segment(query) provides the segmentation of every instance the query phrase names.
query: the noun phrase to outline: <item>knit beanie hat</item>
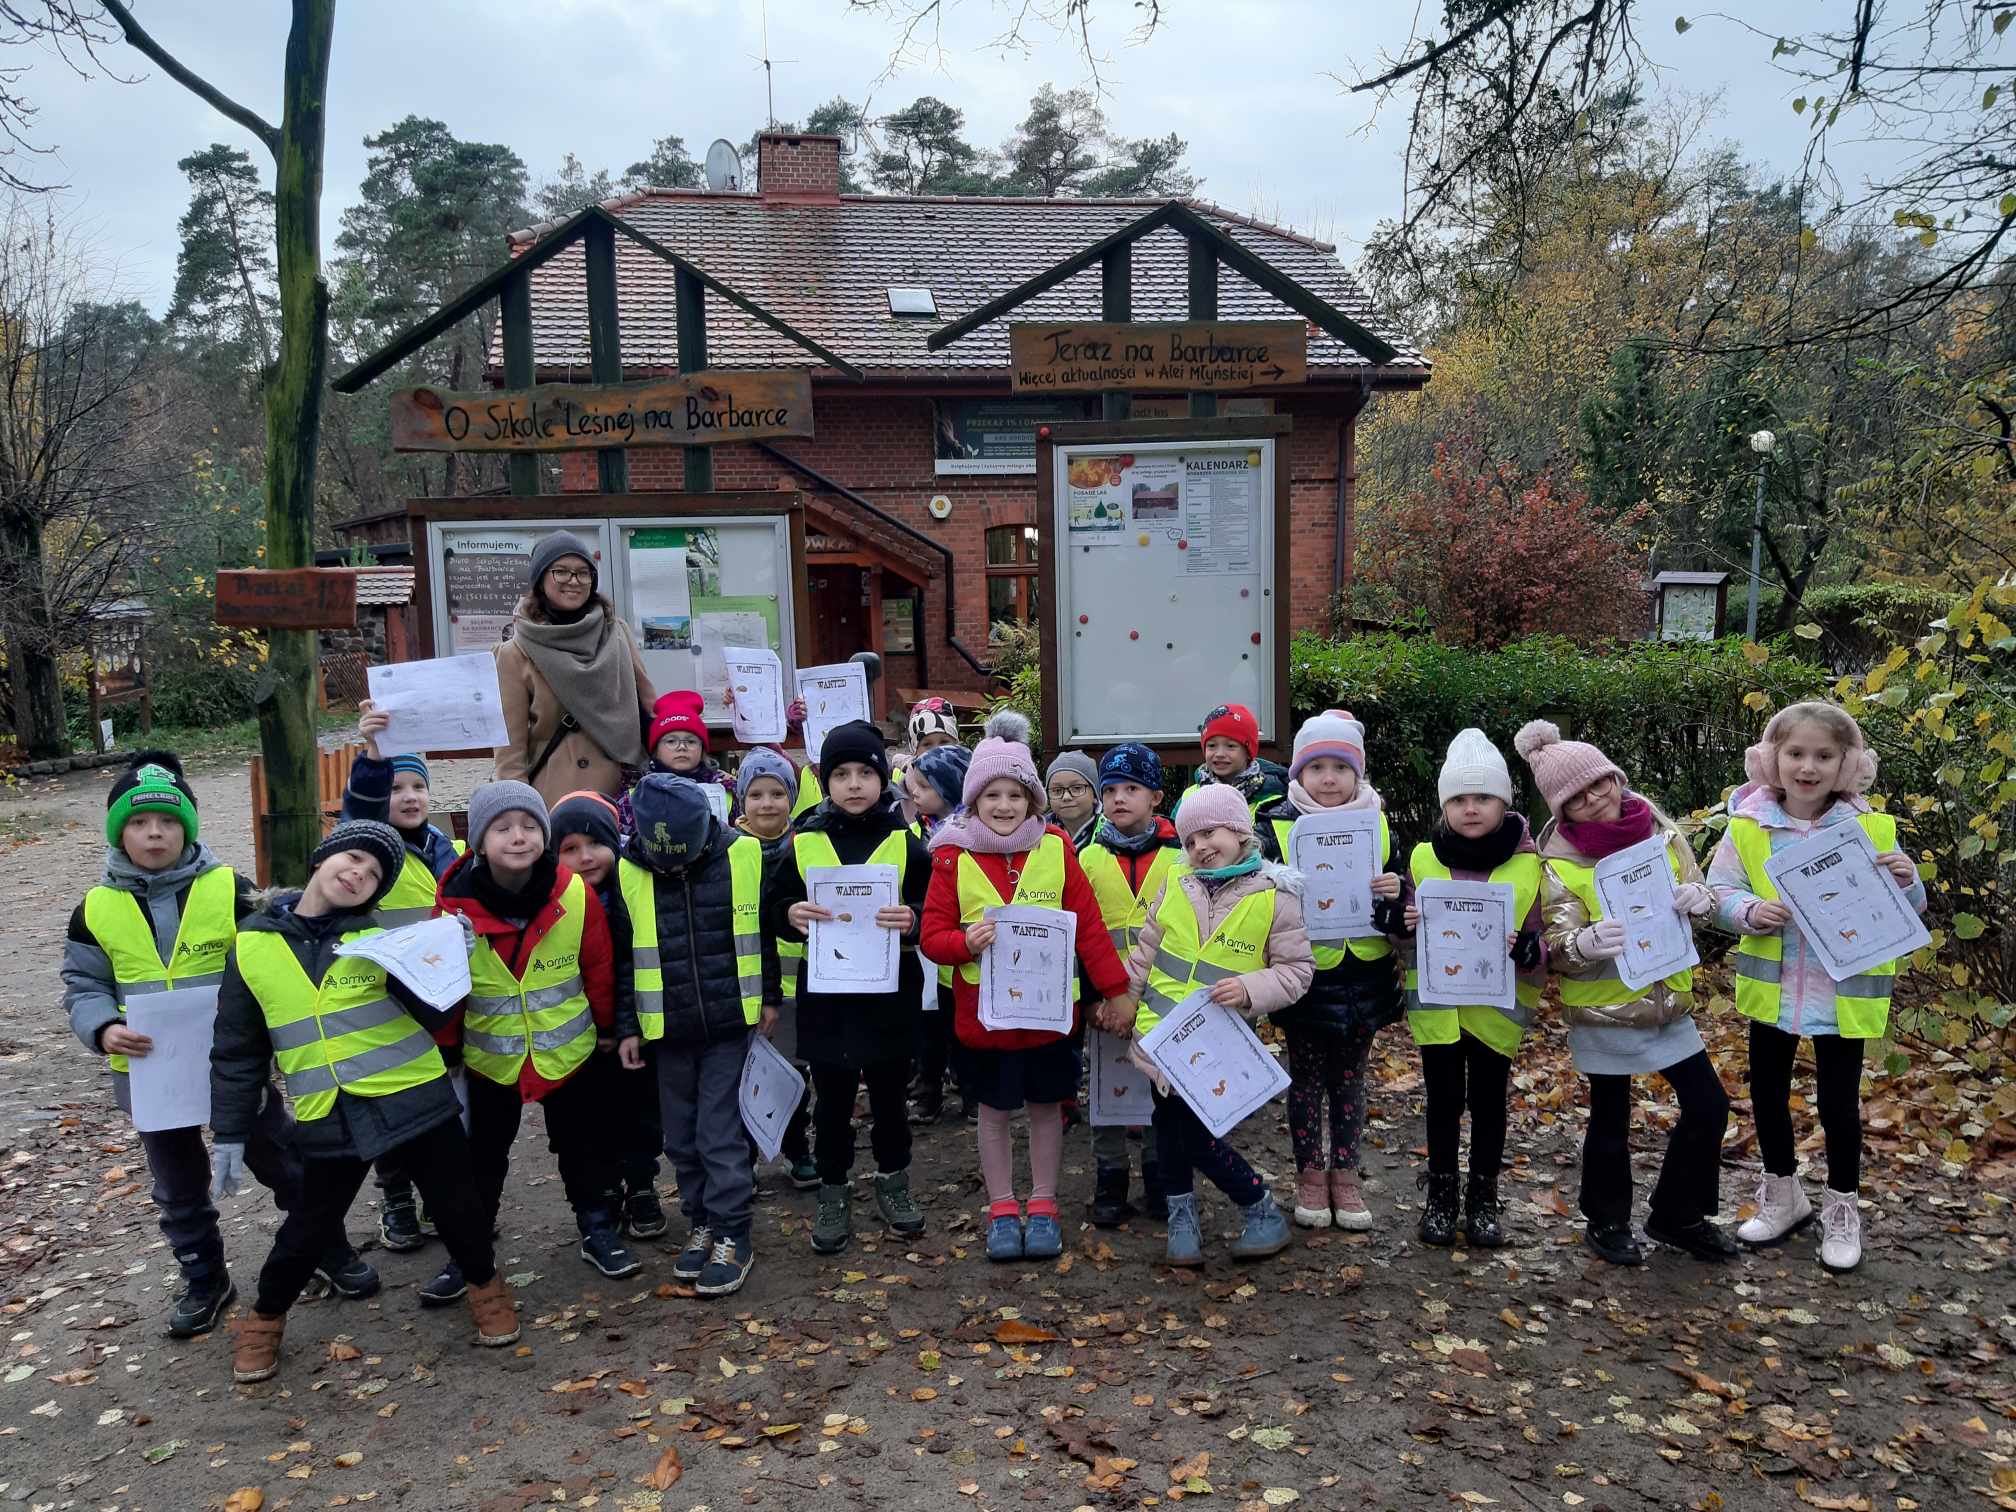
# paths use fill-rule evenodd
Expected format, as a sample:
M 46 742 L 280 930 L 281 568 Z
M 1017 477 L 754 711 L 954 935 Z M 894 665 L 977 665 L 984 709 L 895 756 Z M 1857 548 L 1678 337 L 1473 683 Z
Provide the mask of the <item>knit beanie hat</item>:
M 405 858 L 406 849 L 397 831 L 380 821 L 352 819 L 339 822 L 310 854 L 310 874 L 331 857 L 353 850 L 369 854 L 379 863 L 380 875 L 377 887 L 369 900 L 356 911 L 369 913 L 395 884 Z
M 591 576 L 591 593 L 599 587 L 599 570 L 590 547 L 570 531 L 561 530 L 549 534 L 536 543 L 530 557 L 528 586 L 537 589 L 547 571 L 561 559 L 569 555 L 581 558 L 588 566 Z
M 630 795 L 634 828 L 633 843 L 643 860 L 655 869 L 677 869 L 700 857 L 717 821 L 702 785 L 677 774 L 651 773 L 640 780 Z
M 658 697 L 653 706 L 654 715 L 647 742 L 647 749 L 654 753 L 658 743 L 667 733 L 682 732 L 697 736 L 704 753 L 709 749 L 709 733 L 701 713 L 704 705 L 703 694 L 690 690 L 674 690 Z
M 935 747 L 921 752 L 911 761 L 909 769 L 921 775 L 934 789 L 950 808 L 957 808 L 962 801 L 965 781 L 974 754 L 962 745 Z
M 1333 709 L 1312 717 L 1303 723 L 1295 736 L 1289 771 L 1291 778 L 1298 778 L 1308 763 L 1319 757 L 1331 757 L 1342 761 L 1362 779 L 1365 774 L 1364 735 L 1362 723 L 1347 711 Z
M 478 787 L 470 798 L 468 806 L 468 850 L 480 854 L 482 840 L 488 828 L 506 813 L 515 810 L 525 811 L 537 821 L 549 849 L 553 841 L 547 805 L 535 788 L 521 782 L 500 779 Z
M 403 753 L 390 758 L 391 771 L 395 776 L 402 771 L 417 774 L 425 785 L 431 786 L 431 775 L 429 767 L 424 758 L 418 753 Z
M 1109 787 L 1119 783 L 1131 782 L 1153 791 L 1161 791 L 1164 785 L 1164 773 L 1161 761 L 1152 748 L 1137 742 L 1125 742 L 1109 749 L 1100 760 L 1098 767 L 1098 785 L 1102 793 Z
M 1197 789 L 1181 802 L 1175 822 L 1179 840 L 1186 842 L 1191 835 L 1206 828 L 1223 827 L 1245 836 L 1253 835 L 1253 820 L 1247 802 L 1236 788 L 1228 784 L 1214 783 Z
M 164 813 L 180 822 L 188 844 L 198 839 L 199 823 L 196 798 L 185 777 L 179 757 L 163 748 L 136 751 L 127 768 L 115 779 L 108 791 L 105 831 L 109 845 L 119 847 L 125 825 L 135 814 L 149 812 Z
M 1521 727 L 1514 739 L 1515 750 L 1529 763 L 1537 789 L 1550 809 L 1558 813 L 1569 801 L 1606 776 L 1615 776 L 1622 784 L 1626 779 L 1623 771 L 1594 744 L 1564 740 L 1556 724 L 1543 720 L 1533 720 Z
M 1509 769 L 1503 755 L 1482 731 L 1475 728 L 1464 728 L 1451 742 L 1438 780 L 1438 801 L 1444 804 L 1462 794 L 1480 794 L 1498 797 L 1509 805 L 1513 801 Z
M 1098 780 L 1098 767 L 1088 754 L 1079 750 L 1071 750 L 1062 753 L 1052 761 L 1045 774 L 1045 786 L 1054 785 L 1060 773 L 1068 772 L 1081 776 L 1087 784 L 1096 788 Z
M 962 802 L 970 809 L 988 785 L 997 778 L 1007 777 L 1019 783 L 1029 793 L 1033 813 L 1041 813 L 1046 805 L 1046 795 L 1038 776 L 1033 753 L 1027 743 L 1029 724 L 1026 718 L 1011 710 L 1001 710 L 990 716 L 985 726 L 986 736 L 974 750 L 962 788 Z
M 1200 744 L 1206 744 L 1214 738 L 1222 737 L 1233 740 L 1244 748 L 1250 760 L 1257 758 L 1259 735 L 1256 718 L 1248 708 L 1239 704 L 1224 704 L 1213 709 L 1200 727 Z
M 759 778 L 772 778 L 782 785 L 787 796 L 795 799 L 799 780 L 797 771 L 788 758 L 776 751 L 759 745 L 751 749 L 742 756 L 736 774 L 737 796 L 746 804 L 750 785 Z
M 586 836 L 591 842 L 616 850 L 619 844 L 620 813 L 616 805 L 603 794 L 588 789 L 564 795 L 550 810 L 550 828 L 552 843 L 556 849 L 565 838 L 577 834 Z
M 822 786 L 830 785 L 832 771 L 842 764 L 854 761 L 869 766 L 878 773 L 886 787 L 890 779 L 890 764 L 886 743 L 880 730 L 870 722 L 857 720 L 843 724 L 826 733 L 822 742 L 818 766 Z
M 1838 705 L 1818 700 L 1792 704 L 1772 715 L 1759 742 L 1745 752 L 1745 775 L 1753 782 L 1773 790 L 1779 787 L 1777 749 L 1797 724 L 1808 722 L 1816 723 L 1841 742 L 1845 750 L 1837 790 L 1853 795 L 1865 794 L 1874 784 L 1877 770 L 1877 756 L 1868 747 L 1860 725 Z
M 935 735 L 946 735 L 956 742 L 960 739 L 956 714 L 950 702 L 942 697 L 933 696 L 920 700 L 912 705 L 908 718 L 907 737 L 913 750 L 921 739 Z

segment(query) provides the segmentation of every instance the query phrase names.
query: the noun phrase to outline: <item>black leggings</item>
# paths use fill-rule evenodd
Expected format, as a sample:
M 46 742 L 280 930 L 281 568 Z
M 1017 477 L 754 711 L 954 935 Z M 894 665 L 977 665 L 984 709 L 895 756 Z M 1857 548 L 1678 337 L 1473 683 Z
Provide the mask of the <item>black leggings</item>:
M 1511 1060 L 1464 1032 L 1455 1044 L 1421 1045 L 1430 1174 L 1449 1175 L 1458 1172 L 1462 1114 L 1468 1108 L 1471 1122 L 1470 1176 L 1475 1180 L 1495 1182 L 1502 1166 L 1507 1130 L 1507 1101 Z
M 1862 1136 L 1859 1086 L 1866 1041 L 1821 1034 L 1812 1038 L 1817 1088 L 1816 1105 L 1825 1138 L 1829 1189 L 1839 1192 L 1858 1192 Z M 1786 1177 L 1796 1172 L 1794 1135 L 1789 1103 L 1793 1066 L 1800 1038 L 1753 1019 L 1749 1026 L 1749 1081 L 1760 1152 L 1766 1174 Z
M 1720 1151 L 1728 1120 L 1729 1100 L 1707 1052 L 1703 1050 L 1657 1073 L 1674 1089 L 1679 1105 L 1679 1117 L 1669 1136 L 1657 1183 L 1651 1195 L 1649 1217 L 1661 1229 L 1680 1230 L 1719 1211 Z M 1633 1201 L 1629 1138 L 1632 1124 L 1633 1077 L 1619 1073 L 1588 1076 L 1590 1116 L 1584 1140 L 1580 1206 L 1593 1227 L 1628 1226 Z

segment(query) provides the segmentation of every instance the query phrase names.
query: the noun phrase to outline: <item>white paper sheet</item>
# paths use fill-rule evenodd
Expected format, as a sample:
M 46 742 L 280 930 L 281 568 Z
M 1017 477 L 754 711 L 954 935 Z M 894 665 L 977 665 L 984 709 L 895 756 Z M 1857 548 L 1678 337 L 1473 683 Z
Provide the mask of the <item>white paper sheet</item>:
M 1174 1008 L 1141 1042 L 1141 1050 L 1160 1068 L 1172 1091 L 1183 1098 L 1213 1136 L 1222 1138 L 1254 1111 L 1289 1088 L 1290 1076 L 1238 1013 L 1211 1001 L 1207 989 L 1200 989 Z
M 153 1040 L 153 1047 L 146 1056 L 129 1057 L 129 1087 L 134 1127 L 142 1133 L 205 1126 L 210 1120 L 210 1060 L 219 988 L 210 985 L 138 995 L 127 1002 L 124 1022 L 128 1028 Z
M 805 1078 L 773 1044 L 760 1033 L 750 1035 L 750 1045 L 738 1091 L 738 1101 L 743 1122 L 763 1161 L 776 1160 L 787 1127 L 805 1091 Z
M 1379 933 L 1372 922 L 1371 880 L 1381 872 L 1378 811 L 1335 809 L 1299 816 L 1292 828 L 1289 863 L 1304 876 L 1304 916 L 1311 940 L 1332 941 L 1375 936 Z
M 795 678 L 797 693 L 806 705 L 804 736 L 808 761 L 817 764 L 824 737 L 831 729 L 851 721 L 872 719 L 865 670 L 861 664 L 852 662 L 798 669 Z
M 1594 867 L 1594 883 L 1605 918 L 1623 923 L 1625 930 L 1624 954 L 1617 961 L 1621 981 L 1633 991 L 1700 963 L 1690 923 L 1673 909 L 1675 885 L 1666 836 L 1658 834 L 1604 858 Z
M 725 647 L 722 654 L 728 686 L 733 693 L 732 724 L 736 739 L 752 744 L 782 742 L 788 735 L 781 661 L 773 651 L 737 645 Z
M 722 696 L 729 683 L 726 657 L 732 647 L 764 646 L 768 637 L 767 622 L 761 614 L 742 611 L 705 611 L 693 616 L 694 637 L 699 653 L 699 687 L 704 699 L 704 717 L 712 724 L 731 717 Z M 781 740 L 783 735 L 764 738 Z
M 811 869 L 806 873 L 808 900 L 833 912 L 833 920 L 812 922 L 808 937 L 806 987 L 811 992 L 877 993 L 895 991 L 899 985 L 901 935 L 876 923 L 877 911 L 900 903 L 898 870 L 892 865 L 872 864 Z
M 487 651 L 450 657 L 367 667 L 367 685 L 373 705 L 391 715 L 390 725 L 376 737 L 379 751 L 386 758 L 405 753 L 503 746 L 508 741 L 494 656 Z
M 1150 1123 L 1154 1114 L 1151 1081 L 1132 1061 L 1129 1038 L 1108 1034 L 1095 1026 L 1088 1028 L 1087 1043 L 1090 1088 L 1089 1121 L 1094 1126 L 1142 1126 Z
M 1513 916 L 1515 893 L 1509 884 L 1429 880 L 1418 884 L 1415 901 L 1421 915 L 1417 938 L 1418 999 L 1427 1006 L 1490 1006 L 1510 1010 L 1515 1004 L 1516 983 L 1507 940 L 1519 927 Z
M 1874 844 L 1858 822 L 1831 826 L 1768 857 L 1765 872 L 1829 975 L 1838 983 L 1919 949 L 1931 940 L 1925 925 L 1891 875 L 1877 863 Z
M 471 983 L 465 937 L 459 920 L 444 916 L 425 920 L 338 945 L 335 954 L 371 959 L 396 977 L 420 999 L 436 1009 L 448 1010 L 470 993 Z
M 1070 911 L 1013 904 L 987 909 L 983 917 L 996 925 L 995 939 L 980 959 L 978 1014 L 983 1029 L 1020 1030 L 1070 1034 L 1074 1020 L 1076 915 Z

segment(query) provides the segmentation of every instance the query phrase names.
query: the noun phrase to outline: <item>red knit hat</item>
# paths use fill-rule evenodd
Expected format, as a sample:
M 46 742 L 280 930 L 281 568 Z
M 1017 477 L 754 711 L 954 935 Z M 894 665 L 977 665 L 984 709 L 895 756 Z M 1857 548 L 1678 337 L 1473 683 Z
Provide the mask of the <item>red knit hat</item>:
M 709 734 L 702 716 L 704 701 L 700 692 L 689 690 L 677 690 L 661 695 L 653 704 L 654 718 L 650 727 L 647 749 L 653 752 L 661 739 L 668 733 L 679 732 L 689 733 L 698 738 L 704 751 L 709 750 Z
M 1250 760 L 1257 758 L 1259 735 L 1256 718 L 1249 709 L 1240 704 L 1224 704 L 1212 710 L 1201 727 L 1200 744 L 1207 743 L 1213 738 L 1222 737 L 1233 740 L 1244 748 Z

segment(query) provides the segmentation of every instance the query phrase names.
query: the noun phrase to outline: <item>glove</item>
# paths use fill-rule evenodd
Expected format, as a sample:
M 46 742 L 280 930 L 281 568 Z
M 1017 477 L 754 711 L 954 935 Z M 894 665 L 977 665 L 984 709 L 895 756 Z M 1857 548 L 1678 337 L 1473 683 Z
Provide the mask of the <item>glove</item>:
M 1587 961 L 1615 960 L 1624 952 L 1625 930 L 1620 921 L 1604 920 L 1580 930 L 1575 937 L 1576 951 Z
M 1542 960 L 1543 941 L 1539 931 L 1519 931 L 1509 955 L 1515 966 L 1521 970 L 1534 970 Z
M 458 912 L 453 915 L 461 925 L 466 953 L 473 956 L 478 942 L 478 936 L 468 915 Z
M 209 1193 L 213 1201 L 237 1194 L 241 1189 L 247 1174 L 244 1143 L 220 1142 L 214 1145 L 211 1162 L 212 1176 Z
M 1708 914 L 1713 906 L 1713 894 L 1706 885 L 1696 882 L 1678 883 L 1674 890 L 1674 911 L 1683 916 L 1702 916 Z

